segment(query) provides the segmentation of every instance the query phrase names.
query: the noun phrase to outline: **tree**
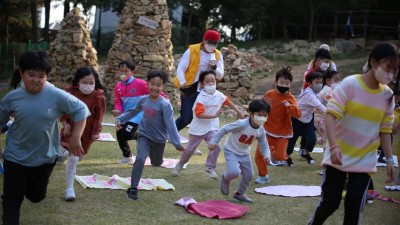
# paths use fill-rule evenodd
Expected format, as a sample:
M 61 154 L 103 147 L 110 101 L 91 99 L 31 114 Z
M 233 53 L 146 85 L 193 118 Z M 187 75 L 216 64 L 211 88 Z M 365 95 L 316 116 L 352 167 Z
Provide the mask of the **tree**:
M 50 12 L 50 6 L 51 0 L 44 0 L 45 15 L 45 19 L 44 36 L 44 40 L 47 42 L 51 41 L 49 39 L 49 28 Z
M 37 43 L 38 39 L 37 32 L 37 4 L 36 0 L 31 0 L 30 3 L 31 20 L 32 28 L 32 41 L 33 43 Z

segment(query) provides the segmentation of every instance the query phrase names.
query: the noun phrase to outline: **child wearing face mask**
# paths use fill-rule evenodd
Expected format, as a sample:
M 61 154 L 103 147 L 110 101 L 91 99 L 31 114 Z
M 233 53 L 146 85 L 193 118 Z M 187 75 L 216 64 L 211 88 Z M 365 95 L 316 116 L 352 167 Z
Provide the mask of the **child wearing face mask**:
M 330 63 L 329 69 L 335 71 L 337 71 L 337 67 L 335 63 L 332 60 Z M 325 44 L 321 44 L 319 48 L 320 49 L 325 49 L 329 52 L 330 52 L 330 48 L 329 45 Z M 314 60 L 311 60 L 308 65 L 306 72 L 312 68 L 313 66 L 314 68 Z
M 218 144 L 225 134 L 229 134 L 225 141 L 224 148 L 224 152 L 227 169 L 221 176 L 220 189 L 223 195 L 229 195 L 229 190 L 230 182 L 234 179 L 241 175 L 237 190 L 232 197 L 241 202 L 254 202 L 245 193 L 254 175 L 254 173 L 250 153 L 251 145 L 256 138 L 264 159 L 268 164 L 271 156 L 263 124 L 267 121 L 268 115 L 271 109 L 271 105 L 266 101 L 262 99 L 251 100 L 249 105 L 250 117 L 246 119 L 241 120 L 225 125 L 219 129 L 212 139 L 209 144 L 209 150 L 215 150 L 218 146 Z
M 338 86 L 340 81 L 340 77 L 339 72 L 331 70 L 333 71 L 328 71 L 323 77 L 323 86 L 322 90 L 318 93 L 318 97 L 323 105 L 326 106 L 329 100 L 330 99 L 331 99 L 333 94 L 333 90 Z M 320 135 L 322 145 L 324 150 L 326 149 L 327 137 L 326 138 L 325 123 L 325 115 L 326 114 L 321 111 L 317 110 L 314 114 L 314 127 L 316 128 L 316 132 Z
M 275 89 L 266 92 L 263 98 L 265 100 L 271 104 L 271 110 L 268 119 L 263 126 L 266 132 L 266 135 L 271 153 L 271 161 L 279 165 L 283 165 L 285 161 L 288 161 L 289 165 L 291 165 L 291 158 L 289 161 L 286 152 L 289 138 L 293 137 L 293 131 L 291 117 L 297 118 L 301 117 L 301 113 L 294 96 L 289 92 L 293 79 L 291 72 L 291 67 L 285 67 L 278 71 L 275 78 L 276 82 Z M 257 145 L 255 156 L 255 160 L 258 170 L 259 177 L 254 182 L 260 184 L 263 183 L 269 183 L 270 179 L 268 173 L 267 164 L 264 159 L 259 147 Z
M 60 143 L 62 147 L 60 151 L 57 163 L 58 165 L 62 165 L 65 159 L 68 158 L 65 170 L 66 174 L 66 184 L 65 201 L 73 201 L 76 197 L 74 190 L 74 182 L 78 161 L 82 160 L 83 158 L 89 151 L 91 144 L 98 139 L 102 128 L 101 123 L 106 108 L 105 105 L 104 88 L 100 81 L 97 71 L 94 68 L 84 67 L 77 70 L 72 81 L 72 86 L 67 89 L 66 91 L 85 103 L 89 110 L 91 115 L 87 119 L 86 125 L 82 135 L 81 140 L 83 150 L 83 154 L 77 154 L 69 153 L 68 151 L 70 147 L 69 142 L 73 128 L 73 120 L 69 115 L 64 115 L 59 119 L 63 127 L 61 130 L 61 139 Z
M 329 51 L 323 48 L 319 48 L 315 54 L 314 60 L 313 64 L 311 68 L 305 72 L 304 77 L 303 89 L 306 89 L 308 86 L 307 77 L 311 72 L 315 71 L 323 73 L 325 73 L 329 70 L 331 70 L 331 55 Z
M 354 75 L 346 77 L 335 90 L 327 105 L 326 118 L 326 128 L 329 146 L 324 153 L 322 164 L 324 168 L 323 180 L 321 185 L 322 195 L 315 211 L 308 223 L 310 225 L 323 224 L 329 216 L 333 214 L 340 205 L 346 177 L 348 177 L 347 190 L 344 202 L 344 217 L 343 224 L 361 224 L 361 215 L 365 202 L 368 186 L 371 180 L 371 174 L 377 173 L 376 160 L 376 150 L 380 143 L 386 156 L 387 162 L 386 172 L 387 176 L 386 182 L 391 182 L 395 179 L 391 143 L 391 135 L 394 118 L 394 103 L 392 90 L 387 85 L 394 80 L 394 74 L 397 69 L 396 61 L 397 55 L 397 48 L 389 43 L 379 43 L 373 47 L 368 57 L 367 72 L 361 75 Z M 396 77 L 397 83 L 400 77 Z
M 193 119 L 189 131 L 189 140 L 185 149 L 182 153 L 179 161 L 171 173 L 175 176 L 179 176 L 184 164 L 186 164 L 202 140 L 209 144 L 212 138 L 218 129 L 219 127 L 219 117 L 222 112 L 221 106 L 227 106 L 236 111 L 238 118 L 243 118 L 243 116 L 239 109 L 221 92 L 216 89 L 216 72 L 213 70 L 208 70 L 200 73 L 199 78 L 199 83 L 201 90 L 197 97 L 193 107 Z M 218 175 L 215 171 L 217 161 L 220 151 L 220 147 L 218 146 L 213 150 L 209 151 L 206 163 L 206 176 L 207 176 L 213 179 L 218 179 Z
M 293 153 L 294 147 L 296 143 L 299 136 L 302 136 L 306 141 L 305 145 L 305 149 L 300 152 L 301 157 L 305 158 L 309 164 L 313 165 L 315 162 L 309 153 L 312 152 L 317 140 L 312 119 L 313 119 L 313 114 L 316 110 L 320 110 L 324 114 L 327 108 L 322 104 L 317 95 L 321 91 L 322 87 L 322 74 L 318 72 L 314 71 L 308 75 L 306 79 L 308 84 L 306 89 L 299 95 L 298 99 L 298 103 L 301 113 L 301 117 L 297 119 L 292 117 L 293 133 L 293 137 L 289 141 L 287 149 L 287 153 L 289 157 Z

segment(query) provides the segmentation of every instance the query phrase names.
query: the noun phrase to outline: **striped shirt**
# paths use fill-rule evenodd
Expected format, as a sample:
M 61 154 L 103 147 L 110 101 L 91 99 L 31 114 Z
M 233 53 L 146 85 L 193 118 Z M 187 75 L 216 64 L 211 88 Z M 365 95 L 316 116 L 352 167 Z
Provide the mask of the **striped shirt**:
M 344 79 L 334 91 L 332 97 L 327 106 L 327 113 L 331 114 L 336 118 L 335 123 L 336 141 L 342 150 L 343 156 L 342 161 L 343 165 L 333 165 L 330 159 L 330 151 L 325 151 L 324 158 L 322 162 L 323 165 L 328 165 L 345 172 L 360 172 L 367 173 L 376 172 L 376 151 L 380 143 L 379 133 L 391 133 L 394 116 L 394 101 L 389 101 L 393 93 L 387 85 L 380 85 L 378 89 L 369 89 L 361 79 L 361 75 L 353 75 Z

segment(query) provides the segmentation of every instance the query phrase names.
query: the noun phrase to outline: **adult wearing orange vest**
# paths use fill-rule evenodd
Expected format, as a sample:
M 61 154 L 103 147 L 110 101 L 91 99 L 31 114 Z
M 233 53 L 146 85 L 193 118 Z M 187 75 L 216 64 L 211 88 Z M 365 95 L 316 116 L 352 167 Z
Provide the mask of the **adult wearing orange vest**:
M 220 34 L 214 30 L 207 30 L 204 35 L 201 43 L 190 45 L 183 55 L 178 65 L 177 74 L 173 81 L 174 85 L 180 89 L 181 93 L 180 95 L 181 103 L 180 117 L 175 120 L 178 131 L 187 126 L 193 120 L 193 113 L 192 109 L 195 101 L 200 90 L 197 86 L 199 75 L 202 71 L 211 69 L 215 70 L 217 79 L 219 80 L 223 78 L 224 68 L 223 57 L 220 51 L 216 49 L 218 43 L 220 39 Z

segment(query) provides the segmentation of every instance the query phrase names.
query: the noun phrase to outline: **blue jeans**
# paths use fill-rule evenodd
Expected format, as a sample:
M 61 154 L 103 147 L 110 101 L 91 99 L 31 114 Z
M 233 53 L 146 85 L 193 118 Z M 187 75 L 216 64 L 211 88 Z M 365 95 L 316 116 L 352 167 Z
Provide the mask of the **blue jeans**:
M 189 123 L 190 124 L 193 118 L 193 113 L 192 109 L 198 95 L 198 91 L 194 94 L 189 96 L 182 93 L 181 94 L 180 96 L 181 102 L 180 117 L 176 119 L 175 123 L 176 123 L 177 130 L 179 131 L 186 127 Z

